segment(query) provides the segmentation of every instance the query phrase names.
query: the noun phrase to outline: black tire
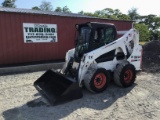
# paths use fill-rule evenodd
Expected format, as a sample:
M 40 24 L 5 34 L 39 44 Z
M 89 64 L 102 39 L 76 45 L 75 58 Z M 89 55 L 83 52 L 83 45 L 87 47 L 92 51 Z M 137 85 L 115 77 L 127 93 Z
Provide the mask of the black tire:
M 136 72 L 135 67 L 131 64 L 127 62 L 123 62 L 123 63 L 117 65 L 117 66 L 114 72 L 114 82 L 118 85 L 123 87 L 127 87 L 131 86 L 134 82 L 136 78 Z
M 107 87 L 109 83 L 110 79 L 110 75 L 108 71 L 107 72 L 104 68 L 100 68 L 96 70 L 88 70 L 88 73 L 87 71 L 86 76 L 84 80 L 84 84 L 86 88 L 90 91 L 94 93 L 99 93 L 105 90 Z

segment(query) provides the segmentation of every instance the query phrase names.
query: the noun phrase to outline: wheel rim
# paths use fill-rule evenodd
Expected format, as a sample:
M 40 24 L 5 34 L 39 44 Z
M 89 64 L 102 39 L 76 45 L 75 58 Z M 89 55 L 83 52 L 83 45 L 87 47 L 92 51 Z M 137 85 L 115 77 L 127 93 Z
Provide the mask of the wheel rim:
M 130 83 L 132 81 L 133 77 L 133 73 L 131 69 L 129 69 L 125 71 L 124 76 L 124 80 L 126 83 Z
M 105 86 L 106 82 L 106 78 L 105 74 L 101 73 L 100 73 L 96 75 L 94 81 L 94 86 L 99 89 L 103 88 Z

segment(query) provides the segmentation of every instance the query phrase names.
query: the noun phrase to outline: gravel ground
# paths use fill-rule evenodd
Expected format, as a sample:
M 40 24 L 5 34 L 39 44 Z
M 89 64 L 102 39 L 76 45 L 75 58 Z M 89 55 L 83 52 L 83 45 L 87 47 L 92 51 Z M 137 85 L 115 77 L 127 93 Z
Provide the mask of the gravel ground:
M 55 120 L 59 119 L 70 120 L 81 120 L 81 119 L 85 120 L 92 119 L 90 120 L 96 119 L 101 120 L 105 119 L 116 120 L 147 120 L 151 119 L 156 120 L 160 120 L 160 73 L 152 74 L 154 73 L 148 73 L 142 72 L 137 75 L 137 79 L 135 83 L 132 87 L 126 88 L 121 88 L 117 86 L 113 83 L 110 84 L 106 91 L 100 94 L 93 94 L 84 89 L 83 88 L 84 98 L 77 100 L 64 104 L 56 106 L 50 106 L 48 102 L 41 96 L 33 86 L 33 82 L 45 72 L 35 72 L 33 73 L 20 74 L 12 75 L 0 76 L 0 120 Z

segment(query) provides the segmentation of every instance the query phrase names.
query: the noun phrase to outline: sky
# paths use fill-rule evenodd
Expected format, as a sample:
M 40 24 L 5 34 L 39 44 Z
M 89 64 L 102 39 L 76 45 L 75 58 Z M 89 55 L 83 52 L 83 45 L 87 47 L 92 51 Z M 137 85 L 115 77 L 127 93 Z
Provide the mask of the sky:
M 133 8 L 137 8 L 140 15 L 145 15 L 154 14 L 159 16 L 160 14 L 160 7 L 159 0 L 44 0 L 50 2 L 51 2 L 54 10 L 57 7 L 62 7 L 66 6 L 74 13 L 75 13 L 79 12 L 83 10 L 85 12 L 90 12 L 94 13 L 97 10 L 101 10 L 105 8 L 119 9 L 122 13 L 127 14 L 129 9 Z M 25 8 L 30 9 L 35 6 L 39 6 L 43 0 L 16 0 L 15 5 L 16 3 L 17 8 Z M 0 5 L 1 3 L 5 0 L 0 0 Z

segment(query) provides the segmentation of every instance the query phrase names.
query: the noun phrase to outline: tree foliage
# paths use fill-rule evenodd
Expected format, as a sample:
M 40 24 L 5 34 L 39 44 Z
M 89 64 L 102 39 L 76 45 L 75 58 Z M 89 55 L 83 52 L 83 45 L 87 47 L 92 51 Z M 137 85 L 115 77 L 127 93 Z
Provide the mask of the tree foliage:
M 17 7 L 15 5 L 15 1 L 17 0 L 4 0 L 4 2 L 2 4 L 3 7 L 7 7 L 14 8 Z
M 119 20 L 130 20 L 130 17 L 127 15 L 122 13 L 119 9 L 115 9 L 115 10 L 110 8 L 106 8 L 102 10 L 98 10 L 93 13 L 89 12 L 86 12 L 82 11 L 77 14 L 81 14 L 91 16 L 102 18 L 110 19 Z
M 96 17 L 104 19 L 121 20 L 131 20 L 135 21 L 135 28 L 139 31 L 140 35 L 140 41 L 142 41 L 155 40 L 160 39 L 160 16 L 152 15 L 152 14 L 150 15 L 142 16 L 138 14 L 138 9 L 136 8 L 130 8 L 132 9 L 128 10 L 128 14 L 126 14 L 122 13 L 119 9 L 106 8 L 104 9 L 95 11 L 94 13 L 90 12 L 86 12 L 82 11 L 78 12 L 78 14 L 90 16 Z M 50 2 L 43 1 L 41 5 L 38 7 L 36 6 L 31 9 L 38 10 L 45 10 L 50 11 L 52 10 L 52 6 Z M 66 6 L 62 7 L 58 7 L 53 11 L 58 12 L 71 13 L 70 9 Z
M 37 6 L 31 8 L 34 10 L 39 10 L 41 9 Z
M 64 8 L 58 7 L 53 11 L 58 12 L 71 13 L 70 9 L 66 6 L 62 7 Z
M 80 12 L 77 13 L 80 14 L 84 15 L 84 11 L 80 11 Z
M 108 19 L 119 20 L 131 20 L 135 21 L 136 25 L 135 23 L 135 28 L 138 29 L 138 30 L 140 34 L 140 39 L 141 41 L 156 40 L 160 39 L 160 17 L 155 15 L 151 15 L 143 16 L 139 15 L 138 12 L 137 8 L 133 8 L 128 11 L 128 14 L 124 14 L 118 9 L 116 9 L 106 8 L 102 10 L 98 10 L 93 13 L 89 12 L 86 12 L 82 11 L 77 14 L 89 15 L 87 16 L 92 16 L 100 18 Z
M 58 12 L 62 12 L 62 8 L 60 7 L 58 7 L 53 11 Z
M 130 17 L 128 15 L 124 14 L 119 14 L 121 15 L 117 15 L 118 20 L 130 20 Z
M 155 40 L 160 39 L 160 35 L 158 34 L 160 34 L 159 29 L 160 31 L 160 17 L 159 17 L 155 15 L 150 15 L 152 14 L 145 16 L 140 16 L 140 18 L 139 23 L 143 23 L 143 24 L 147 25 L 150 32 L 150 40 Z
M 39 5 L 40 10 L 47 11 L 52 11 L 53 8 L 51 2 L 43 1 L 42 2 L 40 6 Z
M 65 5 L 62 9 L 63 12 L 67 13 L 71 13 L 70 9 L 66 6 Z
M 135 23 L 134 27 L 139 31 L 139 37 L 140 41 L 149 41 L 150 35 L 150 33 L 148 29 L 148 26 L 142 23 Z
M 129 16 L 131 20 L 137 20 L 139 17 L 139 15 L 137 11 L 137 8 L 133 8 L 129 10 L 128 13 Z
M 160 17 L 158 17 L 155 15 L 149 15 L 145 16 L 141 16 L 140 19 L 141 17 L 140 23 L 144 23 L 144 24 L 148 25 L 149 30 L 155 31 L 155 30 L 159 29 L 160 25 Z

